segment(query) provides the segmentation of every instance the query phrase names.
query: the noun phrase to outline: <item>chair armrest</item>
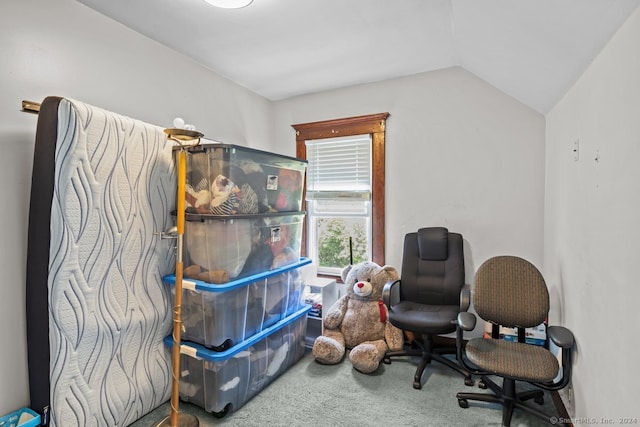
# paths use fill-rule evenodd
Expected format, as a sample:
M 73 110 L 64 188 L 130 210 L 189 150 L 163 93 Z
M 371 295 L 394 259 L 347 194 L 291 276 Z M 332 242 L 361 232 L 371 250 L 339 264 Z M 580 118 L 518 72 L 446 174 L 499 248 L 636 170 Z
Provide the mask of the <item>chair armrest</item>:
M 565 349 L 569 349 L 573 347 L 575 340 L 573 335 L 571 331 L 565 327 L 559 326 L 549 326 L 547 329 L 547 335 L 550 340 L 559 347 Z
M 382 296 L 383 301 L 385 305 L 389 308 L 399 302 L 399 291 L 401 279 L 397 279 L 386 283 L 383 289 Z
M 472 313 L 464 311 L 458 314 L 457 323 L 460 328 L 465 331 L 470 331 L 474 329 L 476 324 L 477 320 L 476 316 Z
M 477 322 L 477 318 L 475 314 L 465 311 L 458 313 L 456 325 L 456 357 L 461 367 L 469 373 L 483 375 L 487 373 L 481 370 L 480 370 L 474 365 L 468 362 L 463 350 L 466 344 L 463 335 L 464 331 L 472 331 L 475 327 Z
M 460 310 L 461 312 L 465 312 L 469 309 L 471 301 L 471 288 L 469 284 L 465 284 L 461 290 L 460 295 Z
M 561 354 L 562 376 L 558 382 L 545 384 L 537 383 L 532 383 L 537 386 L 546 390 L 559 390 L 567 386 L 571 379 L 572 365 L 572 352 L 575 340 L 574 336 L 570 330 L 561 326 L 549 326 L 547 329 L 547 339 L 562 349 Z

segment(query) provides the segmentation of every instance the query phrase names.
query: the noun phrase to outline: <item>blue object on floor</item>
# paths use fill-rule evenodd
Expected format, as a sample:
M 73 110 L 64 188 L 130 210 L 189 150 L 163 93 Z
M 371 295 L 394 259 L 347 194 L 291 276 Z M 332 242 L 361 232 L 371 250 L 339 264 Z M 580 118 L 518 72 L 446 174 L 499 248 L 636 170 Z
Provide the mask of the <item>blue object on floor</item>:
M 39 426 L 41 422 L 41 418 L 39 414 L 29 408 L 23 408 L 4 416 L 0 418 L 0 427 L 34 427 Z

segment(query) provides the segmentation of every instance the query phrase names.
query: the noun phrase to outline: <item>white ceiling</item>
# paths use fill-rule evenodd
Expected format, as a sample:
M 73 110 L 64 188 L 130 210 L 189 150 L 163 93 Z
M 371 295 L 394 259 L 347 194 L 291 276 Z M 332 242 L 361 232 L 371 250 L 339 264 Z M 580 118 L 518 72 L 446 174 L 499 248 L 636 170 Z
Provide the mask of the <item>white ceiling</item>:
M 255 0 L 247 7 L 235 10 L 215 8 L 200 0 L 76 0 L 95 10 L 193 59 L 211 70 L 271 100 L 277 100 L 320 91 L 403 76 L 454 66 L 460 66 L 541 113 L 546 113 L 575 81 L 620 26 L 639 4 L 640 0 Z

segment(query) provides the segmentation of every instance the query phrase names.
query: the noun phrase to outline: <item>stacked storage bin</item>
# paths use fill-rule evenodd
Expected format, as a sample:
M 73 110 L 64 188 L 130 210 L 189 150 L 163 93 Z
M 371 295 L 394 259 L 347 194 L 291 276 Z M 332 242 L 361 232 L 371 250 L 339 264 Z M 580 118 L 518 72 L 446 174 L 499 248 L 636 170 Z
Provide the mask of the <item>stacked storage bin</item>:
M 304 305 L 301 297 L 303 285 L 299 269 L 312 261 L 300 257 L 304 212 L 300 212 L 306 161 L 229 144 L 203 144 L 187 149 L 186 216 L 183 259 L 185 264 L 183 286 L 180 397 L 220 417 L 238 408 L 303 356 L 307 313 L 311 307 Z M 163 278 L 169 286 L 175 285 L 175 274 Z M 167 345 L 172 345 L 171 337 L 166 338 Z

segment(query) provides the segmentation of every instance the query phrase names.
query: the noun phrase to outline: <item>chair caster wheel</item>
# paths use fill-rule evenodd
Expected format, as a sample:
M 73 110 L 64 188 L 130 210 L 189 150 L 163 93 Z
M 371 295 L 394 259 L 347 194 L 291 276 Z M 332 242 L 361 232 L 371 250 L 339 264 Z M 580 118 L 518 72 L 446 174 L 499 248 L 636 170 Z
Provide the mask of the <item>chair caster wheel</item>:
M 543 405 L 544 403 L 544 398 L 543 396 L 539 396 L 534 398 L 534 402 L 540 405 Z
M 417 390 L 421 389 L 421 382 L 419 381 L 414 381 L 413 386 L 414 389 L 419 389 Z
M 383 359 L 383 363 L 388 365 L 391 364 L 391 359 L 387 357 L 384 357 Z
M 478 387 L 482 389 L 487 389 L 487 387 L 486 383 L 482 380 L 481 379 L 478 383 Z
M 461 408 L 465 409 L 469 407 L 468 401 L 465 399 L 458 399 L 458 403 Z
M 472 378 L 465 378 L 464 382 L 466 386 L 473 386 L 475 382 L 474 381 Z

